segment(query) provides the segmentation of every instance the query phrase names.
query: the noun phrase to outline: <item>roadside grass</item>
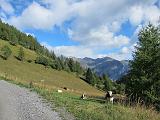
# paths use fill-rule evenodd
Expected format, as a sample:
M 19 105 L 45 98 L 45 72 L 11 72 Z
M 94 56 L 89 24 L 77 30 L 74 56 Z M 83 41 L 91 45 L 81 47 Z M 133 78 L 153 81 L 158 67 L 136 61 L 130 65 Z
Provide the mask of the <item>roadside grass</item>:
M 89 98 L 85 100 L 80 99 L 80 94 L 81 94 L 86 91 L 89 96 L 104 96 L 104 93 L 87 84 L 87 83 L 77 77 L 74 74 L 68 73 L 64 71 L 60 71 L 54 70 L 50 68 L 45 68 L 44 66 L 36 64 L 33 62 L 29 63 L 26 61 L 30 59 L 34 61 L 36 57 L 37 56 L 35 52 L 24 48 L 26 60 L 22 62 L 18 61 L 15 57 L 17 54 L 18 50 L 20 46 L 11 46 L 8 42 L 1 40 L 0 41 L 0 49 L 3 45 L 7 45 L 6 44 L 12 49 L 13 53 L 11 57 L 7 60 L 4 60 L 0 58 L 0 79 L 5 79 L 20 86 L 27 87 L 25 88 L 30 88 L 30 90 L 35 91 L 45 99 L 46 99 L 58 107 L 64 107 L 64 108 L 75 116 L 77 120 L 160 120 L 160 113 L 158 113 L 151 108 L 146 108 L 138 105 L 134 107 L 124 105 L 120 104 L 112 104 L 102 101 L 98 101 L 94 99 Z M 57 93 L 57 89 L 62 89 L 64 93 Z M 29 84 L 32 80 L 33 84 L 33 86 L 31 89 Z M 66 87 L 70 90 L 64 90 L 63 87 Z
M 78 119 L 76 120 L 160 120 L 160 114 L 156 113 L 154 110 L 150 109 L 146 109 L 145 107 L 139 106 L 138 105 L 134 107 L 121 105 L 122 104 L 113 104 L 105 102 L 99 102 L 97 101 L 92 99 L 88 99 L 84 100 L 80 99 L 80 96 L 75 95 L 68 93 L 58 93 L 54 91 L 50 91 L 43 89 L 39 89 L 35 88 L 34 90 L 42 96 L 49 101 L 50 101 L 61 107 L 64 107 Z
M 111 104 L 107 102 L 102 101 L 98 101 L 95 99 L 87 98 L 89 99 L 84 100 L 80 99 L 80 95 L 75 94 L 66 92 L 60 93 L 52 89 L 46 88 L 44 88 L 40 86 L 33 86 L 31 89 L 29 85 L 29 84 L 18 82 L 11 80 L 8 81 L 10 82 L 19 85 L 23 87 L 30 88 L 30 90 L 33 91 L 37 92 L 38 94 L 51 103 L 53 103 L 53 107 L 54 106 L 62 108 L 64 107 L 67 111 L 73 114 L 77 120 L 160 120 L 160 113 L 159 113 L 155 111 L 151 108 L 146 108 L 143 106 L 139 106 L 139 105 L 132 107 L 134 106 L 129 106 L 116 103 L 115 104 Z
M 23 62 L 19 61 L 14 57 L 17 56 L 20 45 L 14 46 L 10 45 L 7 41 L 0 40 L 0 48 L 5 45 L 8 45 L 11 49 L 13 53 L 12 56 L 10 56 L 8 60 L 2 60 L 4 59 L 0 58 L 0 76 L 2 76 L 9 79 L 16 80 L 16 81 L 30 83 L 31 81 L 35 84 L 40 84 L 48 87 L 49 88 L 56 89 L 60 89 L 64 90 L 63 87 L 67 88 L 69 92 L 77 93 L 78 94 L 83 94 L 81 93 L 86 92 L 90 95 L 94 95 L 95 96 L 104 94 L 103 92 L 98 90 L 85 82 L 76 76 L 75 74 L 66 72 L 67 71 L 58 71 L 51 68 L 45 68 L 43 65 L 35 64 L 34 61 L 36 58 L 37 54 L 33 51 L 24 48 L 25 55 L 25 59 L 27 59 Z M 30 63 L 26 61 L 28 60 L 32 60 L 32 62 Z

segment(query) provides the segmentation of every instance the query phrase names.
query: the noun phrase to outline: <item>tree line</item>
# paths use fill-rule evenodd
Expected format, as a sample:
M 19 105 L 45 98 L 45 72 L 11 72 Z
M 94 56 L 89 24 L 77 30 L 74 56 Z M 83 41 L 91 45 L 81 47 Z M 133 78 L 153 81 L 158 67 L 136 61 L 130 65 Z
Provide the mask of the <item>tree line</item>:
M 36 64 L 40 64 L 45 66 L 46 67 L 50 67 L 57 70 L 64 70 L 68 72 L 74 72 L 79 78 L 79 76 L 88 83 L 97 88 L 103 90 L 117 90 L 117 87 L 114 87 L 118 85 L 119 84 L 115 84 L 117 83 L 111 81 L 108 76 L 104 74 L 103 76 L 99 76 L 92 70 L 90 68 L 86 69 L 82 68 L 79 62 L 75 61 L 71 58 L 67 58 L 62 56 L 60 57 L 56 57 L 55 54 L 54 55 L 52 51 L 52 59 L 51 59 L 48 57 L 42 55 L 38 55 L 35 61 Z M 11 56 L 12 52 L 12 50 L 6 45 L 4 45 L 0 50 L 0 56 L 5 60 L 6 60 Z M 25 52 L 23 47 L 19 47 L 18 54 L 14 57 L 18 58 L 16 59 L 23 62 L 26 60 L 25 57 Z M 26 61 L 30 63 L 34 61 L 30 60 L 30 59 Z M 120 91 L 119 89 L 118 93 Z
M 50 51 L 46 48 L 38 43 L 35 37 L 26 34 L 20 31 L 13 26 L 12 26 L 7 23 L 3 23 L 0 19 L 0 39 L 7 41 L 12 45 L 17 46 L 15 45 L 20 45 L 27 49 L 34 50 L 38 55 L 38 56 L 35 61 L 36 63 L 41 64 L 46 66 L 50 66 L 55 69 L 60 70 L 64 70 L 72 72 L 78 72 L 76 73 L 81 74 L 83 70 L 79 63 L 72 60 L 73 59 L 62 57 L 64 56 L 58 57 L 54 54 L 54 51 Z M 5 46 L 4 48 L 7 52 L 5 53 L 9 53 L 9 50 L 6 50 L 6 48 L 9 49 L 9 48 Z M 23 61 L 21 57 L 17 57 L 17 58 Z M 23 49 L 21 49 L 21 54 L 23 54 Z M 7 55 L 6 56 L 7 58 Z

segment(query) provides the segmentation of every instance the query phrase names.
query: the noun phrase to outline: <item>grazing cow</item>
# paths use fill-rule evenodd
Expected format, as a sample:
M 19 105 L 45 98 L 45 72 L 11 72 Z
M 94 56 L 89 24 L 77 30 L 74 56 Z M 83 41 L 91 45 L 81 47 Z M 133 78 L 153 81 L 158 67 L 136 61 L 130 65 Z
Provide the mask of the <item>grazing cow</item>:
M 113 103 L 114 97 L 112 95 L 112 91 L 108 91 L 106 94 L 105 98 L 111 102 L 112 103 Z
M 81 99 L 86 99 L 87 98 L 84 92 L 81 97 Z
M 109 98 L 110 102 L 113 104 L 114 97 L 110 97 L 112 98 Z
M 66 87 L 62 88 L 65 90 L 70 90 Z
M 59 90 L 56 92 L 61 93 L 62 93 L 62 90 L 57 89 Z

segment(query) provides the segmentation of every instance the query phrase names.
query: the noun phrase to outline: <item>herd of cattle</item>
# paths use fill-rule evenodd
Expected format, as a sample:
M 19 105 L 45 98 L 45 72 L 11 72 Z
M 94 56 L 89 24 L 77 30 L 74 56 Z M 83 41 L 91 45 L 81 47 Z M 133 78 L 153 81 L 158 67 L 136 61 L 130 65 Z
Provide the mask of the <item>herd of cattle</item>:
M 104 98 L 106 98 L 104 99 L 110 102 L 113 103 L 114 99 L 112 92 L 113 91 L 107 91 L 107 92 Z M 81 97 L 81 99 L 87 99 L 87 97 L 85 93 L 83 93 Z
M 123 102 L 127 100 L 126 99 L 124 96 L 121 96 L 113 95 L 112 91 L 107 91 L 104 97 L 100 98 L 101 99 L 105 101 L 108 101 L 112 103 L 112 105 L 114 101 L 118 102 L 117 101 L 121 102 L 119 101 Z M 87 93 L 83 93 L 80 98 L 84 100 L 84 99 L 88 99 L 90 97 L 85 94 Z M 62 90 L 59 90 L 56 92 L 61 93 L 62 93 Z M 64 89 L 66 90 L 65 87 Z

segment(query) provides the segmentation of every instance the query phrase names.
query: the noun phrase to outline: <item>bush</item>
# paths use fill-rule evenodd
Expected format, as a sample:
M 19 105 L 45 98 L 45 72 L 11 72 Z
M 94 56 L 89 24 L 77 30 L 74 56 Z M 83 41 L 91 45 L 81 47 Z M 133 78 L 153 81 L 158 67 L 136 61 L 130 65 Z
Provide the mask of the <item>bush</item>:
M 125 84 L 121 83 L 123 84 L 119 84 L 115 83 L 114 84 L 115 90 L 114 88 L 115 93 L 120 94 L 125 94 Z
M 43 66 L 48 66 L 49 64 L 49 60 L 47 58 L 43 56 L 40 56 L 36 58 L 35 63 L 45 65 Z
M 18 60 L 23 61 L 24 59 L 24 51 L 22 47 L 21 46 L 19 50 L 18 57 L 17 56 Z
M 6 60 L 7 60 L 12 53 L 11 49 L 6 45 L 5 46 L 1 48 L 1 57 Z
M 29 60 L 26 61 L 29 63 L 31 63 L 33 61 L 29 59 Z
M 14 46 L 16 46 L 18 43 L 18 41 L 16 40 L 10 40 L 9 43 Z

